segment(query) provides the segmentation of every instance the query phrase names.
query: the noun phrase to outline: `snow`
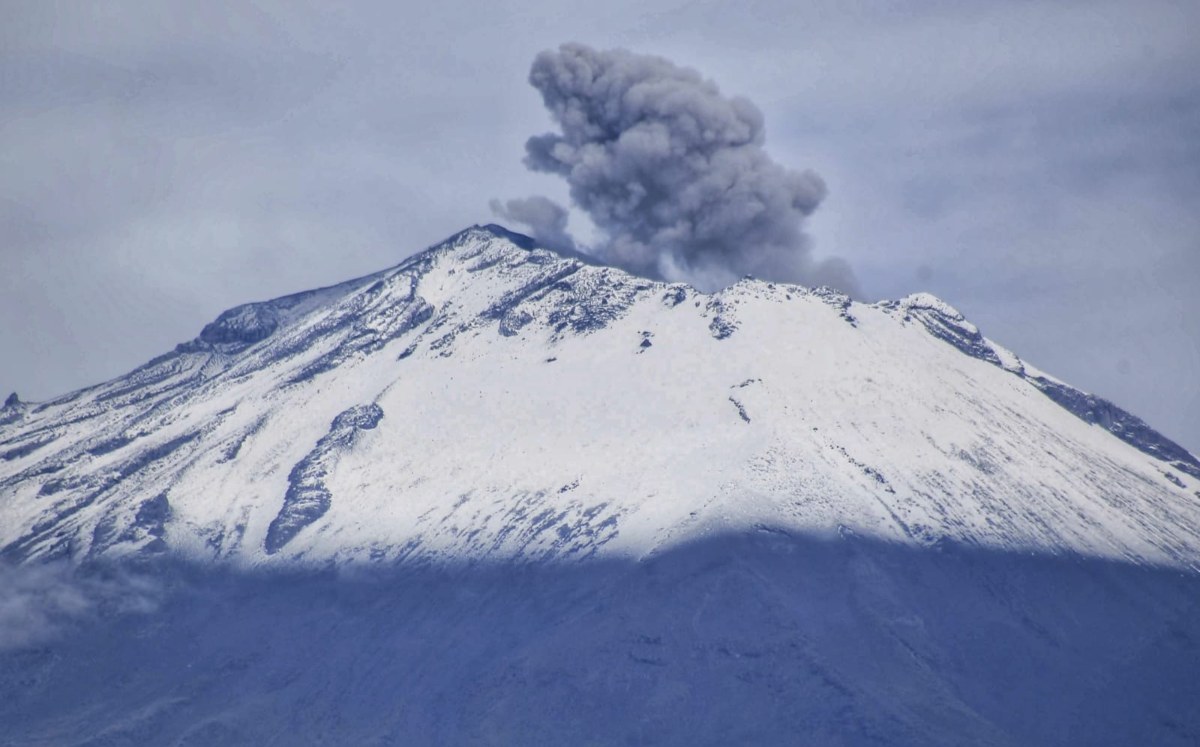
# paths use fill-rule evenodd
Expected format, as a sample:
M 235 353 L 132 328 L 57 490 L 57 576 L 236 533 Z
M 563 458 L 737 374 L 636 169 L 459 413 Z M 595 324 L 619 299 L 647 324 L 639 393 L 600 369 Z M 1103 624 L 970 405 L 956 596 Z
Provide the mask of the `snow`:
M 955 308 L 941 299 L 927 292 L 913 293 L 900 300 L 900 307 L 907 309 L 925 309 L 934 311 L 961 322 L 966 318 Z
M 926 293 L 871 307 L 825 291 L 747 280 L 712 296 L 516 245 L 497 231 L 473 228 L 387 272 L 222 315 L 251 331 L 212 339 L 247 343 L 234 352 L 192 344 L 126 377 L 34 409 L 0 431 L 0 451 L 50 437 L 48 444 L 0 463 L 0 546 L 16 557 L 120 555 L 138 550 L 135 530 L 120 548 L 97 541 L 97 526 L 132 527 L 138 506 L 163 494 L 171 507 L 164 540 L 174 553 L 241 564 L 362 563 L 381 558 L 425 560 L 639 558 L 720 530 L 768 525 L 821 537 L 847 528 L 859 535 L 921 547 L 948 540 L 986 547 L 1063 552 L 1185 567 L 1200 565 L 1200 516 L 1190 475 L 1164 480 L 1164 465 L 1061 408 L 1018 374 L 1034 372 L 1015 355 L 985 338 L 952 307 Z M 266 551 L 268 528 L 282 516 L 291 474 L 325 437 L 338 414 L 367 406 L 379 408 L 382 419 L 319 462 L 329 505 L 272 554 Z M 907 313 L 934 313 L 929 328 L 908 322 Z
M 993 341 L 987 338 L 984 338 L 987 344 L 1000 361 L 1001 367 L 1010 372 L 1019 375 L 1024 375 L 1027 369 L 1026 365 L 1016 354 Z

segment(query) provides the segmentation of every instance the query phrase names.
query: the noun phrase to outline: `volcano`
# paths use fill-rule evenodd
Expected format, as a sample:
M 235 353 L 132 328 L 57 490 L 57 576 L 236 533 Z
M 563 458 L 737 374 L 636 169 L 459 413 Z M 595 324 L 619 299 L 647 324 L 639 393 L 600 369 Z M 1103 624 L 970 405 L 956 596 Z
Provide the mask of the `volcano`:
M 123 377 L 40 404 L 10 397 L 0 412 L 0 611 L 0 744 L 565 744 L 1196 744 L 1200 733 L 1200 460 L 1125 410 L 1047 375 L 985 336 L 950 305 L 928 294 L 865 305 L 835 291 L 745 279 L 717 293 L 637 277 L 494 226 L 474 226 L 388 270 L 337 285 L 227 310 L 190 340 Z

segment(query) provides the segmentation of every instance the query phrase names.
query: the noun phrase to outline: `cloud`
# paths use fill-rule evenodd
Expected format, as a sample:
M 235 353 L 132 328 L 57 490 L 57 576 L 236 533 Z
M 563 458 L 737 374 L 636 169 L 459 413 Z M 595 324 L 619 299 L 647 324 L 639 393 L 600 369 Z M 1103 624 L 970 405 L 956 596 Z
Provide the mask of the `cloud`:
M 528 226 L 534 238 L 547 247 L 558 250 L 576 251 L 575 241 L 567 231 L 568 211 L 548 198 L 540 195 L 526 198 L 510 199 L 503 203 L 494 199 L 490 201 L 490 207 L 495 214 L 502 219 L 520 223 Z
M 744 98 L 723 96 L 714 83 L 663 58 L 621 50 L 599 51 L 581 44 L 565 44 L 556 51 L 541 52 L 534 61 L 529 78 L 561 130 L 529 138 L 525 163 L 530 170 L 560 175 L 568 181 L 572 202 L 587 213 L 604 237 L 591 251 L 606 261 L 646 276 L 688 280 L 703 287 L 720 287 L 747 273 L 765 279 L 857 289 L 849 266 L 839 260 L 814 261 L 803 223 L 825 197 L 825 183 L 813 172 L 791 170 L 777 163 L 766 153 L 763 116 L 756 106 Z M 565 210 L 542 197 L 508 202 L 508 217 L 546 231 L 546 218 L 554 218 L 549 227 L 565 238 Z
M 107 612 L 151 612 L 158 606 L 159 586 L 147 577 L 123 573 L 90 573 L 70 567 L 67 563 L 9 565 L 0 563 L 0 652 L 42 644 L 59 636 L 72 627 Z

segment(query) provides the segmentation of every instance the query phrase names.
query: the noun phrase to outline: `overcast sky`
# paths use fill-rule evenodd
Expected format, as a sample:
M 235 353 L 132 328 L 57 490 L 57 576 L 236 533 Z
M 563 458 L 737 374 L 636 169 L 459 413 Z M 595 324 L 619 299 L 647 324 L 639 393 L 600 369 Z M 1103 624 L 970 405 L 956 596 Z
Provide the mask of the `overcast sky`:
M 225 308 L 380 270 L 470 224 L 492 221 L 488 200 L 542 193 L 566 203 L 566 187 L 554 176 L 530 173 L 521 165 L 525 140 L 552 124 L 527 76 L 535 53 L 571 41 L 661 55 L 712 78 L 725 94 L 749 97 L 765 114 L 767 150 L 780 164 L 821 174 L 829 193 L 807 225 L 818 257 L 843 257 L 871 301 L 928 289 L 959 308 L 987 334 L 1045 371 L 1117 402 L 1194 451 L 1200 446 L 1200 2 L 1007 2 L 685 1 L 360 3 L 240 2 L 8 2 L 0 10 L 0 389 L 38 400 L 111 378 L 188 339 Z M 589 225 L 574 212 L 570 228 L 586 238 Z

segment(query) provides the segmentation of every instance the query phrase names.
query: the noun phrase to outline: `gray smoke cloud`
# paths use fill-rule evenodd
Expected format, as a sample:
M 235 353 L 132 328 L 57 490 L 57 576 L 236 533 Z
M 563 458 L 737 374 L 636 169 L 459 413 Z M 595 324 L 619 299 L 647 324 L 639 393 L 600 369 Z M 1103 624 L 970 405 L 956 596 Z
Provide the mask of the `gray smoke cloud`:
M 545 246 L 553 249 L 575 251 L 577 247 L 573 238 L 567 230 L 568 212 L 566 208 L 543 196 L 533 196 L 526 198 L 510 199 L 503 203 L 494 199 L 490 203 L 491 209 L 499 218 L 527 225 L 533 237 Z
M 568 181 L 572 203 L 586 212 L 605 237 L 589 251 L 603 260 L 647 276 L 689 281 L 703 288 L 721 287 L 746 274 L 770 280 L 832 286 L 851 293 L 857 290 L 852 272 L 842 260 L 814 261 L 803 223 L 825 196 L 825 184 L 815 173 L 784 168 L 765 153 L 763 113 L 744 97 L 724 97 L 714 83 L 664 58 L 619 50 L 601 51 L 574 42 L 536 56 L 529 78 L 561 130 L 529 138 L 524 163 L 534 171 L 560 175 Z M 572 241 L 566 230 L 566 210 L 543 197 L 492 204 L 499 214 L 530 226 L 539 240 Z

